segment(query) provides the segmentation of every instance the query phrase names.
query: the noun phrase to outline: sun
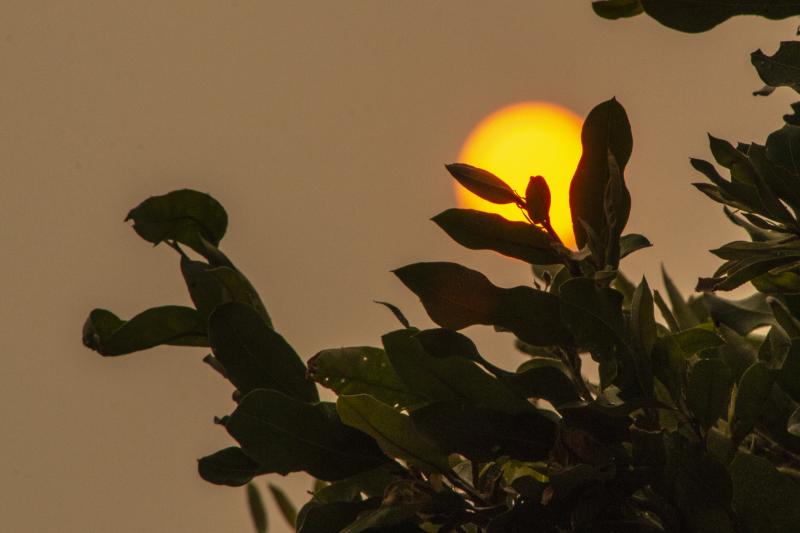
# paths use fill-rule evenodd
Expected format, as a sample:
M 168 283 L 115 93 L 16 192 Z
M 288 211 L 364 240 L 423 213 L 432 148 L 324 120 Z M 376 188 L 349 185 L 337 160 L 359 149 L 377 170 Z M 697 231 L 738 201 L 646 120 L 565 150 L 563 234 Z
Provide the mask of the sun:
M 475 127 L 463 145 L 458 161 L 488 170 L 502 179 L 523 196 L 530 176 L 540 175 L 544 177 L 551 191 L 551 224 L 566 246 L 575 246 L 569 206 L 569 185 L 582 152 L 580 137 L 582 122 L 580 118 L 570 111 L 555 104 L 544 102 L 524 102 L 502 108 L 488 116 Z M 482 199 L 455 183 L 458 204 L 464 207 L 497 213 L 510 220 L 526 220 L 518 207 L 512 204 L 502 205 L 494 204 Z

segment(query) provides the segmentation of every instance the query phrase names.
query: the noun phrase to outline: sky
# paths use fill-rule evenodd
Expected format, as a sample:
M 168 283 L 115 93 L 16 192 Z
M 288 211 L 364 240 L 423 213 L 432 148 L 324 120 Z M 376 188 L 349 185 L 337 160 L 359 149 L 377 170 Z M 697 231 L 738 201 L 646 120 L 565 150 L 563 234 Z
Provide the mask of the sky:
M 259 289 L 277 328 L 306 360 L 322 348 L 379 344 L 381 334 L 398 327 L 391 315 L 372 300 L 391 300 L 417 325 L 431 326 L 420 304 L 389 271 L 416 261 L 449 260 L 482 270 L 499 286 L 530 283 L 529 270 L 521 262 L 459 248 L 428 219 L 455 203 L 452 183 L 443 165 L 454 160 L 471 129 L 495 109 L 521 101 L 542 100 L 562 105 L 582 117 L 596 104 L 615 95 L 627 109 L 634 133 L 634 154 L 625 174 L 634 201 L 628 230 L 646 234 L 656 246 L 622 263 L 631 279 L 645 274 L 657 288 L 661 261 L 686 293 L 718 264 L 707 250 L 739 236 L 718 208 L 689 185 L 700 180 L 687 163 L 690 156 L 708 157 L 706 131 L 733 141 L 761 141 L 778 126 L 792 96 L 782 89 L 766 99 L 750 96 L 761 86 L 748 57 L 759 46 L 771 55 L 780 40 L 793 39 L 798 21 L 732 20 L 704 35 L 679 34 L 644 17 L 616 22 L 596 18 L 588 1 L 552 2 L 434 0 L 305 2 L 218 0 L 66 2 L 4 0 L 0 24 L 0 184 L 0 237 L 5 259 L 1 264 L 0 331 L 5 342 L 0 384 L 0 416 L 5 426 L 0 444 L 0 511 L 5 529 L 19 533 L 40 532 L 251 531 L 243 490 L 208 485 L 197 476 L 195 459 L 233 443 L 211 418 L 231 412 L 230 387 L 201 362 L 203 349 L 161 348 L 110 360 L 81 346 L 81 326 L 92 307 L 109 308 L 125 318 L 154 305 L 189 304 L 173 250 L 146 244 L 122 221 L 128 210 L 147 197 L 186 187 L 210 193 L 227 207 L 231 224 L 221 246 Z M 521 360 L 507 335 L 469 328 L 483 353 L 500 366 L 515 367 Z M 311 484 L 303 475 L 268 477 L 301 501 Z M 273 512 L 271 532 L 287 531 Z

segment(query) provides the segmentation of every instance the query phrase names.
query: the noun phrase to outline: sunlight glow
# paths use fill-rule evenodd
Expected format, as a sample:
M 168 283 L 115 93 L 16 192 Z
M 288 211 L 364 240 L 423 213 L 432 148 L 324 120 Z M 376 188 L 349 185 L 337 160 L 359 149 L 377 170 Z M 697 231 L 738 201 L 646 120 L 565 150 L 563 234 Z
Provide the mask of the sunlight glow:
M 530 176 L 543 175 L 551 191 L 552 203 L 550 212 L 551 222 L 555 230 L 567 246 L 575 246 L 569 207 L 569 185 L 581 154 L 580 134 L 582 122 L 580 118 L 570 111 L 554 104 L 545 102 L 524 102 L 503 108 L 491 114 L 476 126 L 465 142 L 457 161 L 470 164 L 488 170 L 502 179 L 523 197 Z M 455 183 L 458 204 L 463 207 L 498 213 L 510 220 L 525 220 L 517 206 L 493 204 L 478 197 Z

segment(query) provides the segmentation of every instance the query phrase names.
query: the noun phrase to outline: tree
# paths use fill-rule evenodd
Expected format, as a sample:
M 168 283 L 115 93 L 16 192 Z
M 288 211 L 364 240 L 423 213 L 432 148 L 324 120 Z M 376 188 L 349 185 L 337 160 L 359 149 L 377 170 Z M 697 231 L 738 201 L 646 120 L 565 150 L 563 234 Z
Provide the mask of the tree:
M 587 117 L 582 130 L 583 153 L 572 181 L 570 201 L 578 252 L 565 247 L 550 227 L 547 181 L 533 176 L 523 197 L 488 171 L 459 163 L 446 168 L 460 184 L 492 203 L 518 205 L 529 222 L 512 222 L 494 214 L 451 208 L 433 219 L 455 241 L 470 249 L 488 249 L 532 265 L 532 285 L 501 289 L 479 272 L 448 262 L 415 263 L 393 272 L 417 296 L 438 329 L 413 328 L 398 308 L 385 302 L 402 327 L 381 337 L 381 346 L 325 349 L 305 363 L 272 325 L 267 309 L 246 277 L 219 248 L 227 227 L 227 213 L 210 195 L 185 189 L 145 200 L 127 214 L 137 234 L 153 244 L 166 243 L 180 255 L 182 274 L 195 307 L 157 306 L 125 321 L 103 308 L 92 311 L 83 329 L 84 344 L 105 356 L 118 356 L 161 345 L 210 347 L 204 360 L 234 386 L 235 410 L 216 421 L 237 444 L 198 460 L 199 475 L 213 484 L 246 486 L 257 531 L 266 531 L 266 517 L 254 477 L 304 471 L 316 478 L 312 496 L 298 513 L 277 486 L 268 485 L 286 519 L 304 533 L 380 531 L 497 532 L 703 531 L 790 532 L 800 529 L 800 156 L 800 102 L 763 144 L 736 144 L 710 137 L 713 161 L 690 161 L 709 182 L 696 183 L 750 239 L 728 243 L 711 252 L 724 261 L 713 275 L 699 278 L 697 294 L 685 299 L 664 272 L 665 296 L 651 290 L 645 278 L 634 285 L 619 269 L 621 259 L 651 244 L 644 236 L 624 233 L 631 201 L 623 176 L 634 145 L 624 106 L 612 98 L 597 105 Z M 734 15 L 755 14 L 777 19 L 800 13 L 800 3 L 733 0 L 606 0 L 592 3 L 596 13 L 611 19 L 645 13 L 680 31 L 704 31 Z M 476 323 L 511 332 L 530 359 L 513 372 L 493 365 L 460 330 Z M 784 42 L 772 57 L 756 50 L 751 60 L 766 86 L 755 94 L 766 95 L 782 85 L 800 92 L 800 42 Z M 718 294 L 750 283 L 758 291 L 748 298 L 733 301 Z M 586 356 L 599 363 L 599 383 L 588 382 L 580 370 Z M 337 393 L 337 403 L 319 401 L 318 385 Z

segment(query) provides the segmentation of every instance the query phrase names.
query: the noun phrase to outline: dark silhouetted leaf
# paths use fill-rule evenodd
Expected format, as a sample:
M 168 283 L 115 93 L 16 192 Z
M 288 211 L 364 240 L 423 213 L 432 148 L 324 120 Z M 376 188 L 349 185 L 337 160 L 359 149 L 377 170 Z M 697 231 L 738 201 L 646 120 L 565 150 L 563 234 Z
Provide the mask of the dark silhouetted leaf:
M 777 374 L 777 381 L 781 388 L 795 401 L 800 402 L 800 339 L 796 338 L 792 340 L 782 365 Z
M 700 352 L 704 350 L 718 347 L 724 344 L 723 339 L 715 332 L 710 324 L 704 324 L 675 333 L 673 337 L 684 353 L 688 354 L 692 354 Z
M 794 41 L 783 41 L 775 54 L 771 56 L 766 55 L 759 49 L 751 54 L 751 61 L 763 81 L 771 88 L 787 86 L 800 93 L 800 42 Z
M 405 316 L 400 309 L 396 306 L 388 302 L 382 301 L 373 301 L 376 303 L 384 306 L 389 309 L 398 321 L 406 328 L 410 328 L 411 326 L 409 322 Z
M 757 361 L 748 368 L 742 375 L 737 388 L 731 420 L 731 425 L 734 441 L 738 443 L 750 432 L 761 414 L 774 383 L 776 375 L 763 362 Z
M 518 196 L 506 183 L 490 172 L 467 164 L 455 163 L 446 165 L 447 169 L 456 180 L 469 191 L 490 202 L 498 204 L 519 203 L 520 200 Z
M 700 324 L 698 319 L 671 279 L 662 264 L 662 278 L 671 306 L 672 312 L 677 322 L 680 329 L 687 329 Z
M 409 417 L 367 395 L 356 395 L 352 396 L 340 396 L 337 402 L 337 409 L 342 420 L 345 424 L 362 431 L 373 437 L 388 455 L 406 460 L 426 470 L 444 472 L 450 470 L 446 455 L 430 444 L 415 430 Z
M 703 298 L 712 318 L 716 324 L 723 324 L 732 329 L 741 335 L 745 335 L 760 327 L 774 324 L 774 319 L 770 311 L 764 295 L 758 292 L 749 297 L 739 300 L 727 300 L 710 293 L 706 293 Z
M 418 340 L 410 330 L 398 330 L 382 337 L 387 356 L 408 391 L 425 397 L 430 401 L 454 400 L 463 399 L 476 405 L 503 412 L 516 413 L 529 411 L 533 408 L 525 399 L 512 391 L 507 385 L 485 372 L 472 361 L 458 357 L 437 358 L 427 354 Z
M 225 368 L 227 376 L 243 395 L 255 389 L 265 388 L 277 390 L 302 401 L 314 402 L 319 399 L 315 384 L 306 377 L 306 368 L 301 359 L 286 341 L 266 324 L 256 310 L 247 305 L 239 303 L 228 303 L 217 307 L 209 318 L 209 340 L 215 355 Z
M 189 346 L 209 346 L 205 333 L 205 326 L 199 314 L 195 309 L 179 306 L 163 306 L 146 310 L 127 321 L 123 321 L 109 311 L 102 309 L 96 309 L 91 312 L 83 328 L 83 344 L 104 356 L 113 356 L 122 355 L 162 345 Z
M 717 359 L 700 359 L 691 367 L 686 394 L 687 405 L 699 423 L 705 428 L 713 426 L 716 422 L 726 411 L 733 381 L 730 370 L 725 363 Z
M 250 513 L 255 529 L 257 533 L 267 533 L 268 521 L 266 509 L 258 489 L 254 484 L 250 483 L 247 486 L 247 496 Z
M 752 0 L 640 0 L 646 13 L 662 24 L 670 28 L 689 33 L 694 33 L 706 31 L 734 16 L 743 15 L 757 15 L 772 19 L 781 19 L 800 14 L 800 5 L 794 1 Z
M 345 348 L 323 350 L 308 361 L 309 374 L 317 382 L 341 395 L 367 394 L 387 404 L 408 407 L 424 404 L 427 399 L 408 390 L 395 371 L 385 353 L 382 349 L 370 347 L 349 347 Z
M 603 202 L 608 234 L 605 252 L 605 264 L 615 269 L 618 267 L 621 254 L 620 243 L 620 238 L 629 218 L 631 203 L 630 194 L 623 179 L 622 172 L 612 151 L 609 148 L 608 157 L 608 178 L 605 189 Z
M 355 520 L 360 513 L 377 507 L 380 503 L 381 498 L 373 498 L 362 501 L 342 501 L 327 503 L 320 503 L 313 500 L 306 504 L 300 511 L 297 520 L 297 533 L 323 533 L 340 532 Z
M 496 214 L 466 209 L 448 209 L 432 219 L 438 225 L 452 238 L 464 247 L 475 250 L 491 250 L 533 264 L 547 265 L 560 263 L 564 260 L 554 246 L 556 242 L 552 237 L 539 227 L 523 222 L 510 221 Z
M 633 234 L 621 235 L 619 244 L 620 248 L 619 257 L 621 259 L 639 250 L 646 248 L 651 247 L 652 243 L 645 237 L 639 234 L 631 233 Z
M 780 167 L 789 171 L 797 179 L 798 174 L 800 174 L 800 143 L 800 126 L 790 125 L 785 126 L 769 135 L 766 142 L 766 155 L 768 159 Z M 794 185 L 797 187 L 797 180 Z
M 607 357 L 614 353 L 616 348 L 625 344 L 623 333 L 622 294 L 612 289 L 597 287 L 591 279 L 583 278 L 574 278 L 564 283 L 560 289 L 561 316 L 565 324 L 569 327 L 579 344 L 599 352 Z
M 733 507 L 746 530 L 754 532 L 789 533 L 797 530 L 797 526 L 800 522 L 800 485 L 781 473 L 767 460 L 749 453 L 739 452 L 730 465 L 729 469 L 733 485 Z
M 336 480 L 379 466 L 387 460 L 373 440 L 362 433 L 342 424 L 337 415 L 333 404 L 325 402 L 314 404 L 303 403 L 274 390 L 258 389 L 244 396 L 224 427 L 240 444 L 244 451 L 258 462 L 265 473 L 276 472 L 284 475 L 291 472 L 305 471 L 321 480 Z
M 293 528 L 296 526 L 297 512 L 295 507 L 284 491 L 274 484 L 269 482 L 268 487 L 275 502 L 282 515 L 288 524 Z
M 535 358 L 522 364 L 514 375 L 502 377 L 508 383 L 521 395 L 527 398 L 540 398 L 549 401 L 553 406 L 558 407 L 568 403 L 580 401 L 580 397 L 573 382 L 563 369 L 563 365 L 559 361 L 543 358 Z
M 242 486 L 250 482 L 252 478 L 261 473 L 259 465 L 248 456 L 238 447 L 229 447 L 198 460 L 198 472 L 203 479 L 214 484 L 232 486 Z
M 184 188 L 161 196 L 150 197 L 128 213 L 126 220 L 132 220 L 134 230 L 144 239 L 156 245 L 161 242 L 173 240 L 186 245 L 202 255 L 206 255 L 206 249 L 201 242 L 201 238 L 217 246 L 226 232 L 228 220 L 224 209 L 217 201 L 207 194 Z
M 570 207 L 572 215 L 573 227 L 578 247 L 583 247 L 588 241 L 587 230 L 580 224 L 581 219 L 597 236 L 605 236 L 608 231 L 603 199 L 609 178 L 609 152 L 617 166 L 620 177 L 624 176 L 624 170 L 631 155 L 633 142 L 628 118 L 624 109 L 614 98 L 600 104 L 591 111 L 584 122 L 581 137 L 583 149 L 581 158 L 570 186 Z
M 498 456 L 507 455 L 515 459 L 535 461 L 547 457 L 554 443 L 557 430 L 556 424 L 549 418 L 534 410 L 518 414 L 485 409 L 465 401 L 449 401 L 434 403 L 411 412 L 411 419 L 417 429 L 429 440 L 435 443 L 438 448 L 448 453 L 459 453 L 474 461 L 487 461 Z
M 654 304 L 652 294 L 644 276 L 635 291 L 632 300 L 630 320 L 630 329 L 635 349 L 633 353 L 633 359 L 638 379 L 643 391 L 649 394 L 652 390 L 653 380 L 653 373 L 651 355 L 657 336 L 656 322 L 654 316 Z
M 612 19 L 626 18 L 638 15 L 643 12 L 643 8 L 639 0 L 601 0 L 592 2 L 592 7 L 595 13 L 603 18 Z
M 549 220 L 549 214 L 551 202 L 551 197 L 550 190 L 546 181 L 543 176 L 531 176 L 526 191 L 526 209 L 531 220 L 535 223 L 543 223 Z

